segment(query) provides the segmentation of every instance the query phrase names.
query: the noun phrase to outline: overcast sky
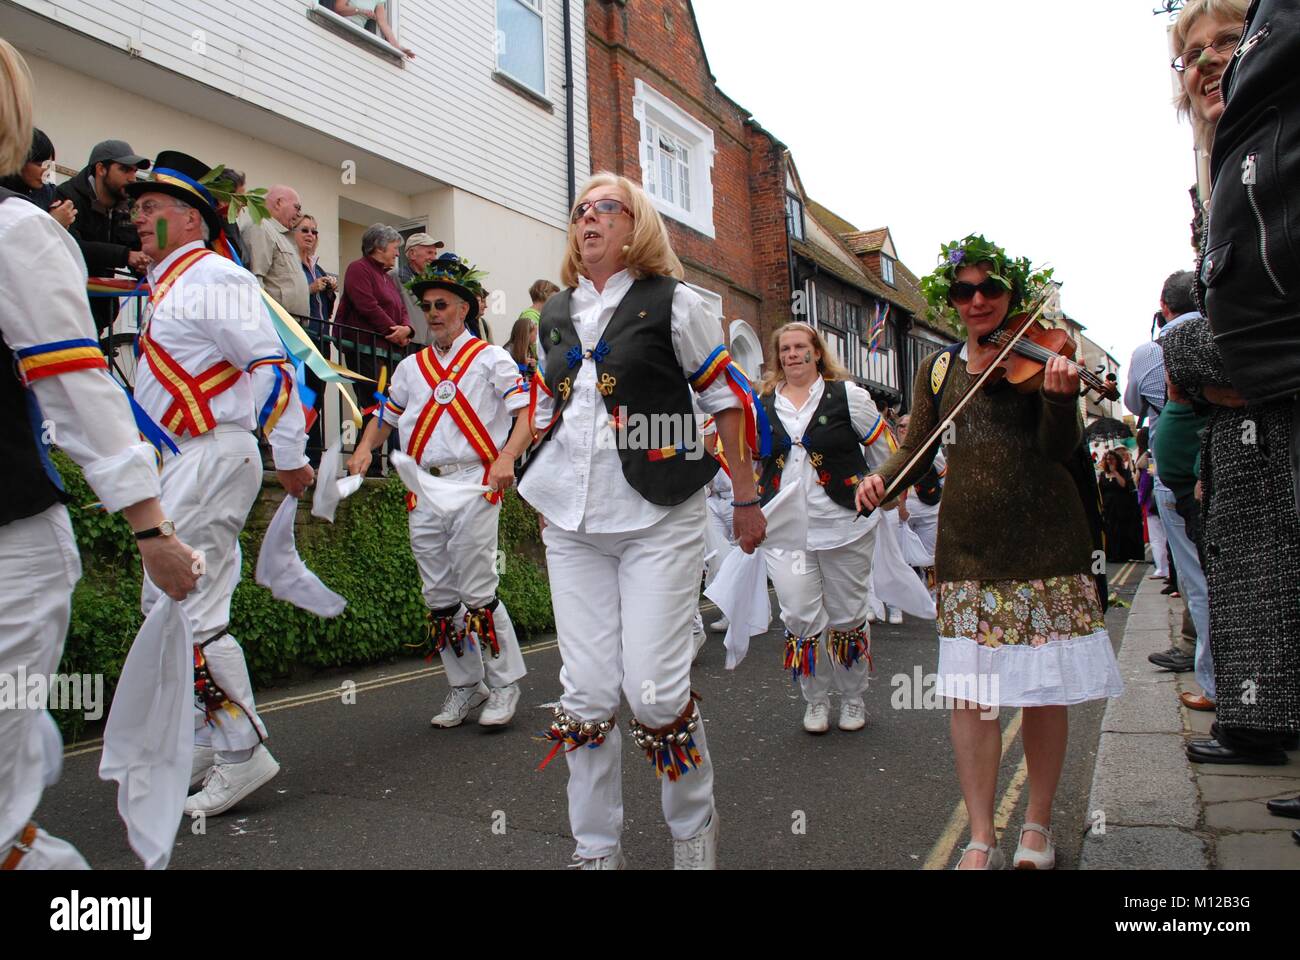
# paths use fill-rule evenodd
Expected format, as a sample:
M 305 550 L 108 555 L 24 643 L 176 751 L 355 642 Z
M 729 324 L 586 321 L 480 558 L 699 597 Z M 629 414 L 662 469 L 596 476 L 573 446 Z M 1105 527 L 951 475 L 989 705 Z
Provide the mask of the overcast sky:
M 1055 266 L 1065 311 L 1085 325 L 1089 335 L 1125 367 L 1134 348 L 1147 338 L 1162 282 L 1171 271 L 1193 267 L 1188 189 L 1196 180 L 1190 125 L 1175 118 L 1165 15 L 1155 16 L 1153 0 L 907 0 L 693 0 L 709 62 L 720 88 L 791 149 L 808 195 L 864 230 L 888 225 L 902 260 L 919 276 L 934 267 L 940 243 L 980 231 L 1012 253 Z

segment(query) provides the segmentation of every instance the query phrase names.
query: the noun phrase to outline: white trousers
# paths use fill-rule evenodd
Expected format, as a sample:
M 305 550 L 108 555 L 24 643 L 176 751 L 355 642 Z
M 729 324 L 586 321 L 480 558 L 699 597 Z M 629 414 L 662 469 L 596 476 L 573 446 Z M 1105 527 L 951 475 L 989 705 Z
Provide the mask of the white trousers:
M 18 686 L 20 678 L 49 677 L 58 670 L 70 615 L 72 591 L 82 572 L 68 513 L 62 505 L 54 505 L 37 515 L 0 526 L 0 675 L 9 688 L 0 704 L 0 859 L 5 858 L 38 807 L 44 788 L 58 781 L 61 770 L 63 745 L 57 726 L 46 708 L 28 701 L 29 681 Z M 61 856 L 42 859 L 35 849 L 20 862 L 20 867 L 85 867 L 85 862 L 74 849 L 60 843 Z
M 213 679 L 229 699 L 229 707 L 209 716 L 201 704 L 195 706 L 196 745 L 211 746 L 224 753 L 250 750 L 268 735 L 257 711 L 243 650 L 228 632 L 231 599 L 242 574 L 239 536 L 262 484 L 262 464 L 255 435 L 236 426 L 222 424 L 212 431 L 180 443 L 181 455 L 166 459 L 161 477 L 161 503 L 179 538 L 202 554 L 204 571 L 195 590 L 180 604 L 191 620 L 195 643 L 201 647 Z M 163 593 L 144 575 L 141 607 L 146 616 Z
M 869 588 L 876 532 L 874 527 L 858 539 L 834 549 L 815 551 L 766 551 L 768 574 L 776 591 L 783 625 L 788 632 L 802 638 L 820 637 L 828 628 L 837 630 L 870 629 L 866 623 Z M 836 662 L 823 649 L 818 652 L 814 675 L 799 677 L 802 694 L 808 703 L 825 702 L 832 688 L 844 697 L 860 697 L 868 686 L 869 666 L 864 658 L 847 669 Z
M 1151 548 L 1154 567 L 1154 575 L 1160 577 L 1168 577 L 1169 573 L 1168 562 L 1168 548 L 1167 535 L 1162 517 L 1158 514 L 1152 513 L 1147 518 L 1147 529 Z
M 634 717 L 649 728 L 671 725 L 685 710 L 690 698 L 691 624 L 696 605 L 704 543 L 705 507 L 702 493 L 673 508 L 667 516 L 646 529 L 626 533 L 594 534 L 565 531 L 548 522 L 543 535 L 562 662 L 563 709 L 580 720 L 601 721 L 617 714 L 622 691 Z M 602 746 L 582 747 L 567 753 L 569 814 L 578 855 L 586 860 L 611 854 L 620 842 L 623 818 L 620 732 L 617 723 Z M 683 841 L 701 833 L 712 813 L 713 773 L 702 722 L 693 735 L 703 762 L 674 781 L 661 779 L 662 810 L 673 837 Z M 641 774 L 653 776 L 646 761 Z
M 423 581 L 423 596 L 430 609 L 439 610 L 462 604 L 457 617 L 458 630 L 464 627 L 466 609 L 486 606 L 495 598 L 498 585 L 498 533 L 500 506 L 478 496 L 465 508 L 445 516 L 423 497 L 418 497 L 416 508 L 407 515 L 411 546 Z M 449 643 L 440 654 L 451 687 L 476 686 L 485 680 L 492 689 L 517 682 L 526 672 L 516 633 L 504 602 L 499 602 L 493 614 L 495 629 L 501 653 L 498 658 L 467 637 L 459 657 Z M 472 482 L 481 480 L 481 467 Z

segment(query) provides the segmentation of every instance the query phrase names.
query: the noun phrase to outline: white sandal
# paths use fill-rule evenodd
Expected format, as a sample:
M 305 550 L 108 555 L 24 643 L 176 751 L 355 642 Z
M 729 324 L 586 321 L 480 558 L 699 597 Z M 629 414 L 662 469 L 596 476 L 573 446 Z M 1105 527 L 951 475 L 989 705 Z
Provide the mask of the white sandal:
M 986 854 L 986 864 L 980 869 L 989 870 L 1000 870 L 1005 868 L 1005 858 L 999 848 L 973 840 L 964 848 L 954 869 L 959 870 L 962 861 L 968 852 L 981 852 Z
M 1040 824 L 1027 822 L 1021 828 L 1019 841 L 1013 860 L 1013 867 L 1018 870 L 1050 870 L 1055 868 L 1055 850 L 1050 829 Z M 1038 832 L 1046 838 L 1047 846 L 1045 850 L 1040 851 L 1029 848 L 1023 844 L 1023 835 L 1027 830 Z

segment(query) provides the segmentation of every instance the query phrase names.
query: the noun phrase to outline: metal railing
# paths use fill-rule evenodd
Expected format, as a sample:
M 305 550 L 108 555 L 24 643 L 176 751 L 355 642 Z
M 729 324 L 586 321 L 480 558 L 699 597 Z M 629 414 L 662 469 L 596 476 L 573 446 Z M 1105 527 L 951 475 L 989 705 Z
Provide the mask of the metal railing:
M 371 378 L 373 382 L 351 381 L 331 390 L 308 370 L 306 383 L 316 394 L 314 408 L 317 414 L 315 422 L 308 432 L 308 456 L 313 464 L 318 463 L 322 451 L 342 435 L 345 453 L 353 448 L 360 434 L 348 428 L 351 410 L 338 391 L 348 390 L 362 411 L 375 406 L 374 394 L 382 371 L 386 370 L 389 381 L 400 360 L 420 350 L 423 345 L 413 341 L 404 347 L 397 346 L 373 331 L 332 322 L 304 324 L 309 337 L 325 358 L 354 372 Z M 112 324 L 100 333 L 99 343 L 108 360 L 111 374 L 129 390 L 133 390 L 138 363 L 136 341 L 142 323 L 145 299 L 137 297 L 120 299 L 120 309 Z M 387 450 L 377 451 L 372 472 L 388 473 Z

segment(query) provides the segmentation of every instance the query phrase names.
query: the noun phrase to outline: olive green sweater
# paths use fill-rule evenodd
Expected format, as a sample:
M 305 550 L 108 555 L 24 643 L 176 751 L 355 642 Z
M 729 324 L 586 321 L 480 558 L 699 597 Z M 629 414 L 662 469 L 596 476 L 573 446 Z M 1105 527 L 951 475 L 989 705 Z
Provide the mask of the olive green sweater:
M 948 467 L 938 519 L 935 574 L 940 581 L 1034 579 L 1091 572 L 1092 542 L 1080 494 L 1065 464 L 1081 442 L 1083 428 L 1077 400 L 1055 401 L 1038 392 L 1022 395 L 1004 384 L 980 391 L 957 416 L 944 447 Z M 931 356 L 922 361 L 915 381 L 908 441 L 877 471 L 888 481 L 904 466 L 936 424 L 930 381 Z M 972 381 L 964 360 L 955 356 L 948 372 L 940 420 L 948 414 Z M 920 461 L 905 481 L 914 484 L 932 464 L 933 452 Z

